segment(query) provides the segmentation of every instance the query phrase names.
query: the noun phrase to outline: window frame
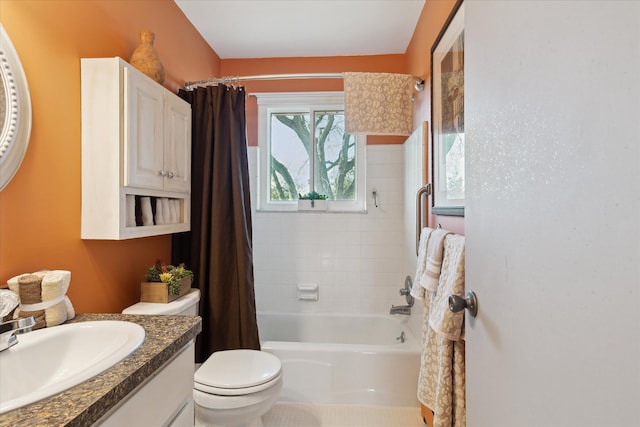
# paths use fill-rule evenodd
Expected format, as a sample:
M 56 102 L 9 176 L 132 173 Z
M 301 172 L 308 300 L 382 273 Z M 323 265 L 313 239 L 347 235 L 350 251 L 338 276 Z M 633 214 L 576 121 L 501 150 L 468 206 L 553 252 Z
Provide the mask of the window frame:
M 272 113 L 291 113 L 292 111 L 312 114 L 313 111 L 344 111 L 344 92 L 293 92 L 289 93 L 259 93 L 251 94 L 257 98 L 258 112 L 258 136 L 257 211 L 278 212 L 298 212 L 298 201 L 269 201 L 269 189 L 270 163 L 269 159 L 270 147 L 271 122 L 270 118 Z M 356 195 L 355 200 L 327 200 L 327 212 L 366 212 L 366 135 L 356 134 L 356 141 Z

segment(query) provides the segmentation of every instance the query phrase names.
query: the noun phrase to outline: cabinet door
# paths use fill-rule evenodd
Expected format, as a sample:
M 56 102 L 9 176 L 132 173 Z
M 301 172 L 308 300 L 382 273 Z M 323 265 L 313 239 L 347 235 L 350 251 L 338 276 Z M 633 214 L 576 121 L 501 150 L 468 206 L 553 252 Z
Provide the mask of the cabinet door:
M 168 191 L 190 192 L 191 182 L 190 169 L 191 171 L 191 107 L 187 102 L 176 96 L 168 94 L 165 97 L 165 115 L 164 132 L 165 136 L 164 155 L 164 167 L 167 173 L 164 184 L 164 189 Z
M 162 189 L 164 172 L 163 165 L 163 95 L 163 91 L 157 84 L 135 70 L 124 68 L 124 75 L 124 166 L 124 185 L 154 189 Z

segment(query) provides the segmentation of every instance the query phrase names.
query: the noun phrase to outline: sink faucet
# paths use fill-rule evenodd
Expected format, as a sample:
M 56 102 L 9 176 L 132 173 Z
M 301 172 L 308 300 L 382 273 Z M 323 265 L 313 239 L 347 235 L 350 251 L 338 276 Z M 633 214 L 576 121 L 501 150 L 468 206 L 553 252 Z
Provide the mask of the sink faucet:
M 0 323 L 0 351 L 5 350 L 18 342 L 15 333 L 21 333 L 30 332 L 32 327 L 36 324 L 35 317 L 31 316 L 27 318 L 21 318 L 14 320 Z
M 411 306 L 409 305 L 400 306 L 392 305 L 390 310 L 390 314 L 395 314 L 410 315 L 411 313 Z

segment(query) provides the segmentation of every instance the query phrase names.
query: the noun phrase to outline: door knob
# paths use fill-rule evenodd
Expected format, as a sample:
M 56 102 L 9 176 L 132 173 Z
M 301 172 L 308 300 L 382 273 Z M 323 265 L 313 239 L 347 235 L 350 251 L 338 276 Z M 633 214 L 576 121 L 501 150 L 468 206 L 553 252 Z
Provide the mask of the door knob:
M 455 313 L 460 311 L 464 309 L 468 309 L 472 317 L 476 317 L 478 309 L 478 305 L 476 296 L 473 291 L 468 291 L 466 294 L 465 299 L 457 295 L 450 295 L 448 298 L 450 312 L 451 311 Z

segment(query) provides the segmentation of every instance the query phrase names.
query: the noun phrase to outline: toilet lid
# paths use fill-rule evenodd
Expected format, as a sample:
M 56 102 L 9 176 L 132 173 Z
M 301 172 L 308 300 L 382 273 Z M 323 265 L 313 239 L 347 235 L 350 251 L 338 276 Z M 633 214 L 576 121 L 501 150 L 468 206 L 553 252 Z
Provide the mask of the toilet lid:
M 204 385 L 194 381 L 194 390 L 196 390 L 206 394 L 222 396 L 245 396 L 263 391 L 271 388 L 277 385 L 282 379 L 282 372 L 271 381 L 251 387 L 243 388 L 221 388 Z
M 269 382 L 279 375 L 281 371 L 281 361 L 273 355 L 265 352 L 254 350 L 226 350 L 213 353 L 194 374 L 195 382 L 205 386 L 221 389 L 239 389 L 253 387 Z

